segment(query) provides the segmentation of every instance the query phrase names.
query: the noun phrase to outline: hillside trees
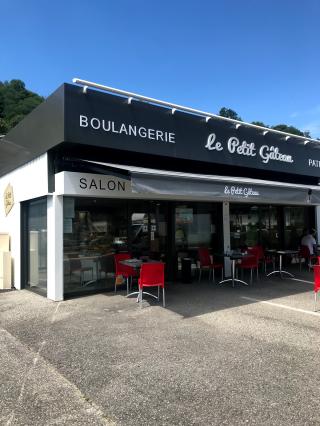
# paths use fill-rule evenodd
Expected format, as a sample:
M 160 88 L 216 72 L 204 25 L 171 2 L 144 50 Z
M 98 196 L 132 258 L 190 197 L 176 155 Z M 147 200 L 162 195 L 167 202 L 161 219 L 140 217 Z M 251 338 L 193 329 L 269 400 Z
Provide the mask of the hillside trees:
M 44 100 L 44 98 L 30 91 L 25 88 L 25 83 L 20 80 L 14 79 L 10 81 L 0 82 L 0 134 L 5 134 Z

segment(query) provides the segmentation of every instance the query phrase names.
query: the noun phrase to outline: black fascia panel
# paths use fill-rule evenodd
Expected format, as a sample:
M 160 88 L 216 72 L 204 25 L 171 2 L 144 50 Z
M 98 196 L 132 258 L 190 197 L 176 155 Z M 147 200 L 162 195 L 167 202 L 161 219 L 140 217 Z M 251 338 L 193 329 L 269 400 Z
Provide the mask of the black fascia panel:
M 247 126 L 245 122 L 239 126 L 234 123 L 215 118 L 206 121 L 204 117 L 177 111 L 173 114 L 171 109 L 133 100 L 130 104 L 127 98 L 89 89 L 84 93 L 82 86 L 66 85 L 65 111 L 66 135 L 66 142 L 77 144 L 110 149 L 139 155 L 159 158 L 159 169 L 163 168 L 161 159 L 170 158 L 180 161 L 195 161 L 213 166 L 221 166 L 243 170 L 265 172 L 265 178 L 273 173 L 320 178 L 320 145 L 314 142 L 304 145 L 304 141 L 293 136 L 287 141 L 284 135 Z
M 51 148 L 59 144 L 64 141 L 64 99 L 65 85 L 63 84 L 42 103 L 29 114 L 3 138 L 0 141 L 0 176 L 4 175 L 24 164 L 47 152 Z
M 127 98 L 89 89 L 85 93 L 82 87 L 69 84 L 63 84 L 39 106 L 26 117 L 0 141 L 0 176 L 37 157 L 43 153 L 57 150 L 61 153 L 71 145 L 80 151 L 91 149 L 96 152 L 100 150 L 102 158 L 104 153 L 116 153 L 120 160 L 124 157 L 134 158 L 140 166 L 148 167 L 151 163 L 164 170 L 169 162 L 186 172 L 197 164 L 214 174 L 223 174 L 220 170 L 233 170 L 235 174 L 248 176 L 258 174 L 260 178 L 274 180 L 281 174 L 289 177 L 316 179 L 320 178 L 320 152 L 317 143 L 303 144 L 303 140 L 295 140 L 294 136 L 287 142 L 283 136 L 270 132 L 264 135 L 262 130 L 250 127 L 244 124 L 238 127 L 232 122 L 227 122 L 217 118 L 211 118 L 208 122 L 202 117 L 177 111 L 173 115 L 171 109 L 133 100 L 130 104 Z M 288 161 L 279 161 L 271 158 L 264 162 L 260 151 L 265 155 L 270 152 L 270 147 L 278 150 Z M 241 152 L 230 152 L 229 146 L 230 138 L 237 138 L 241 147 L 244 142 L 249 145 Z M 79 153 L 73 152 L 74 157 L 80 157 Z M 109 162 L 111 156 L 101 161 Z M 250 143 L 256 148 L 251 150 Z

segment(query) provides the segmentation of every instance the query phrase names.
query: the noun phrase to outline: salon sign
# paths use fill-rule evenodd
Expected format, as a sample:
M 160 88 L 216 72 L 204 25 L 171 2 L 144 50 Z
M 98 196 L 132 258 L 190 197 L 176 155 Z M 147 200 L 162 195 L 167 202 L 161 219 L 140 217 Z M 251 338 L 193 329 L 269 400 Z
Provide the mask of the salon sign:
M 74 172 L 61 172 L 55 175 L 55 193 L 58 195 L 62 194 L 65 195 L 78 195 L 98 197 L 110 197 L 121 198 L 130 194 L 131 194 L 131 183 L 130 179 L 124 179 L 116 176 L 110 175 L 95 174 Z
M 260 157 L 262 163 L 267 164 L 271 161 L 290 163 L 293 163 L 294 161 L 291 155 L 281 152 L 279 148 L 272 145 L 262 145 L 258 150 L 254 142 L 241 141 L 236 137 L 230 137 L 227 142 L 226 148 L 230 154 L 238 156 L 253 157 Z M 216 133 L 212 133 L 208 136 L 205 148 L 211 151 L 219 152 L 224 150 L 223 142 L 217 141 Z

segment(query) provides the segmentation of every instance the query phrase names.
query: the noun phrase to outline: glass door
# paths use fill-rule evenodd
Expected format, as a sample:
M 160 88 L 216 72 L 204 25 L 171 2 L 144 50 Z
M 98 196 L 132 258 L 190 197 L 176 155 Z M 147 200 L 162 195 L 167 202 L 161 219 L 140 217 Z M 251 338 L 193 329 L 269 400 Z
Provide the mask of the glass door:
M 151 202 L 150 217 L 150 252 L 152 257 L 159 260 L 164 260 L 167 256 L 166 257 L 167 249 L 167 203 L 161 202 Z
M 233 250 L 246 248 L 258 244 L 259 215 L 259 207 L 254 205 L 230 205 L 230 225 L 231 247 Z
M 286 249 L 298 249 L 299 247 L 301 238 L 302 238 L 304 229 L 308 228 L 308 219 L 305 207 L 284 207 L 284 241 Z
M 162 259 L 166 257 L 167 247 L 167 202 L 147 201 L 134 201 L 129 203 L 129 230 L 131 251 L 132 255 L 136 257 L 147 256 L 156 259 Z
M 260 206 L 259 236 L 259 242 L 264 248 L 275 249 L 279 248 L 279 229 L 278 216 L 279 216 L 277 207 L 273 206 Z
M 27 250 L 28 254 L 27 265 L 27 273 L 26 288 L 34 290 L 46 295 L 47 291 L 47 199 L 42 199 L 29 202 L 27 206 L 27 221 L 26 225 L 27 229 Z
M 177 252 L 197 252 L 199 247 L 206 247 L 216 252 L 220 251 L 222 247 L 222 241 L 221 222 L 218 217 L 218 211 L 217 204 L 213 203 L 189 202 L 190 203 L 177 204 L 175 210 L 175 246 Z

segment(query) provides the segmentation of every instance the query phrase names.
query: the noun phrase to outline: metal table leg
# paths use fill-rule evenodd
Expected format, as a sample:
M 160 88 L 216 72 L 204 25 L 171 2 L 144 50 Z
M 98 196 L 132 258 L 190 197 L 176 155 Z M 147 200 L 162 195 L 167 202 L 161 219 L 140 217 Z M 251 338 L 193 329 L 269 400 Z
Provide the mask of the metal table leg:
M 235 271 L 236 263 L 236 259 L 231 259 L 232 273 L 232 277 L 221 281 L 220 280 L 219 284 L 223 284 L 228 282 L 232 282 L 232 286 L 234 289 L 235 282 L 241 283 L 248 286 L 248 283 L 247 283 L 242 280 L 235 278 Z
M 267 273 L 267 277 L 277 273 L 279 274 L 281 279 L 282 279 L 282 274 L 286 274 L 293 278 L 295 276 L 290 273 L 289 272 L 282 269 L 282 259 L 283 255 L 281 254 L 279 254 L 279 270 L 277 270 L 273 271 L 268 274 Z

